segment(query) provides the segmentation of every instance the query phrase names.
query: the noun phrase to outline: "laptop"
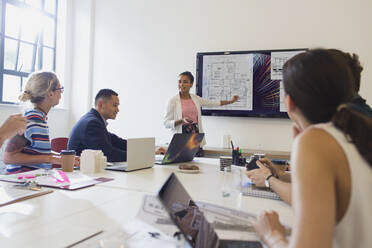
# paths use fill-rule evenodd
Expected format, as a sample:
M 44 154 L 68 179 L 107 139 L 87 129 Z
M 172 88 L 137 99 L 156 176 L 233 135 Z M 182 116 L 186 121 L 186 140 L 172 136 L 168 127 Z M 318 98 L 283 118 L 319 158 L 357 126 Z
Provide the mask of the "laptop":
M 161 164 L 165 165 L 166 164 L 186 162 L 192 161 L 199 149 L 200 144 L 204 137 L 204 133 L 192 133 L 188 134 L 180 133 L 176 133 L 173 137 L 165 154 L 162 158 L 154 160 L 156 164 Z
M 126 172 L 149 168 L 153 167 L 154 163 L 155 142 L 155 138 L 154 137 L 150 138 L 131 138 L 127 139 L 127 162 L 122 162 L 106 163 L 109 165 L 105 168 L 106 170 L 121 171 Z
M 158 193 L 158 197 L 169 214 L 171 219 L 176 225 L 184 236 L 186 240 L 192 247 L 198 248 L 202 247 L 205 248 L 213 248 L 217 247 L 226 248 L 262 248 L 261 242 L 255 241 L 229 240 L 220 240 L 213 227 L 206 219 L 203 214 L 184 188 L 174 173 L 173 172 L 163 185 Z

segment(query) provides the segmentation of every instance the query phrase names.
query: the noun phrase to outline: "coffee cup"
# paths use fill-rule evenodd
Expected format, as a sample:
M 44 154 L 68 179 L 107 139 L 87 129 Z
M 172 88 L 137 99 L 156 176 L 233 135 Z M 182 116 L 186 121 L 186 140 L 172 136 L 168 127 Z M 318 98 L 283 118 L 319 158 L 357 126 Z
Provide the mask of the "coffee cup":
M 74 168 L 75 160 L 75 156 L 76 154 L 74 150 L 63 150 L 60 152 L 62 163 L 62 170 L 65 172 L 73 172 Z

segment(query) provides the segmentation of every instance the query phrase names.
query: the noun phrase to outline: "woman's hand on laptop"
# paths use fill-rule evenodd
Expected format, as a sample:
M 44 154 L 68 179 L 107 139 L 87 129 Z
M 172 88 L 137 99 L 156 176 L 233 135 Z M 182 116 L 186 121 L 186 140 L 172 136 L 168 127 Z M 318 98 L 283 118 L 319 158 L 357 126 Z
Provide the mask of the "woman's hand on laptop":
M 160 147 L 155 150 L 155 154 L 165 154 L 166 150 L 164 147 Z
M 285 229 L 283 225 L 281 225 L 277 212 L 273 211 L 264 211 L 258 215 L 256 219 L 253 223 L 254 229 L 255 227 L 256 232 L 263 242 L 269 247 L 273 247 L 277 245 L 279 247 L 286 247 L 288 244 L 285 234 Z

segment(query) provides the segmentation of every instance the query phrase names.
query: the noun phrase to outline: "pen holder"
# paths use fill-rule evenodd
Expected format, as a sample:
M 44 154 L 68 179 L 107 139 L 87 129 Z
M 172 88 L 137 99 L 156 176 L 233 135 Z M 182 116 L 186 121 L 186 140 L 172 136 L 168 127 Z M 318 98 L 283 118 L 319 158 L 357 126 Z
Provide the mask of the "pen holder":
M 240 157 L 239 159 L 238 166 L 245 166 L 246 162 L 246 158 L 244 157 Z
M 241 153 L 237 152 L 239 151 L 233 150 L 232 153 L 232 164 L 238 166 L 245 166 L 246 162 L 246 158 L 244 157 L 242 157 Z
M 240 156 L 238 151 L 236 150 L 232 150 L 232 163 L 233 165 L 237 165 L 239 164 L 239 160 Z

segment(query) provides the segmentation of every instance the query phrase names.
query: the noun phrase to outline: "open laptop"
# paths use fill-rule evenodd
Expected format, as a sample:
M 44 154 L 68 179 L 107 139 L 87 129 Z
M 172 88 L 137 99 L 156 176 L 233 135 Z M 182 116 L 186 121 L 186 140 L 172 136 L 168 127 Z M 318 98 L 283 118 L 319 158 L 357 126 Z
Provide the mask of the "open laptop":
M 123 162 L 107 163 L 112 165 L 105 168 L 106 170 L 121 171 L 127 172 L 132 171 L 149 168 L 153 167 L 154 163 L 155 142 L 155 138 L 153 137 L 151 138 L 131 138 L 127 139 L 127 162 Z
M 208 222 L 203 214 L 184 188 L 174 173 L 173 172 L 163 185 L 158 193 L 158 197 L 168 212 L 172 220 L 180 230 L 189 244 L 193 247 L 197 248 L 201 247 L 206 248 L 213 248 L 217 247 L 226 248 L 262 248 L 261 242 L 255 241 L 229 240 L 220 240 L 212 225 Z
M 188 134 L 180 133 L 176 133 L 173 137 L 165 154 L 162 159 L 156 159 L 155 164 L 166 164 L 186 162 L 192 161 L 199 149 L 200 144 L 204 137 L 204 133 L 192 133 Z

